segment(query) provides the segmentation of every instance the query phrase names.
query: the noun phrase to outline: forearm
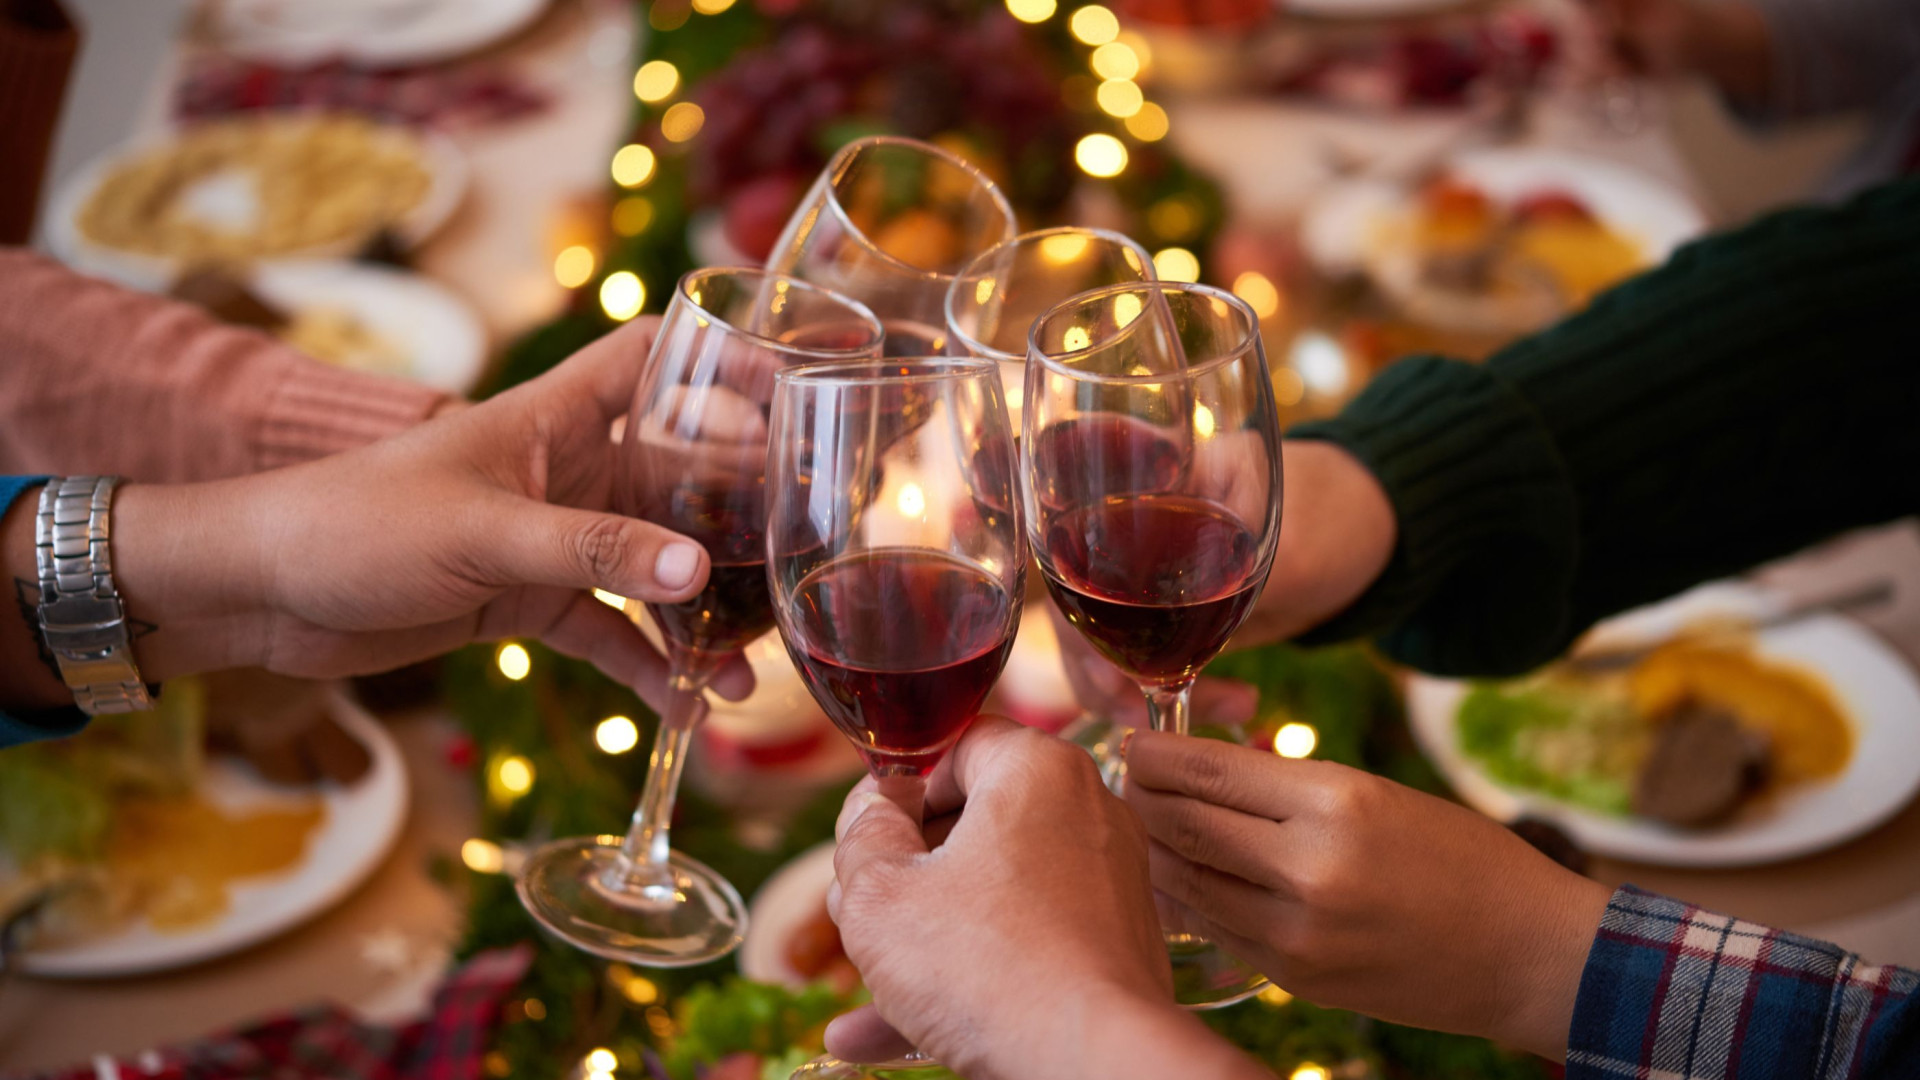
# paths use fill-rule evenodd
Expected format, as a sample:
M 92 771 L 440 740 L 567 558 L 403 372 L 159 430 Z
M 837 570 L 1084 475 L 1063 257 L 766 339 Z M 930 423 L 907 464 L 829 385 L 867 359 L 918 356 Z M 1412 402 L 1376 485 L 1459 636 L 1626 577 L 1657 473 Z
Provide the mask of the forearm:
M 1387 650 L 1414 666 L 1455 675 L 1519 672 L 1552 658 L 1598 618 L 1711 578 L 1742 570 L 1847 528 L 1887 520 L 1920 508 L 1920 387 L 1909 358 L 1920 353 L 1920 323 L 1911 317 L 1913 281 L 1920 280 L 1920 182 L 1908 181 L 1838 210 L 1794 211 L 1690 246 L 1665 265 L 1603 296 L 1587 312 L 1505 350 L 1482 367 L 1420 357 L 1388 371 L 1340 417 L 1302 432 L 1345 444 L 1380 480 L 1393 504 L 1401 537 L 1385 573 L 1351 609 L 1316 632 L 1322 638 L 1383 631 Z
M 83 277 L 32 253 L 15 249 L 0 252 L 0 472 L 104 473 L 151 481 L 192 481 L 239 475 L 348 449 L 413 426 L 444 406 L 447 395 L 412 383 L 323 366 L 260 334 L 221 325 L 191 305 L 135 292 Z

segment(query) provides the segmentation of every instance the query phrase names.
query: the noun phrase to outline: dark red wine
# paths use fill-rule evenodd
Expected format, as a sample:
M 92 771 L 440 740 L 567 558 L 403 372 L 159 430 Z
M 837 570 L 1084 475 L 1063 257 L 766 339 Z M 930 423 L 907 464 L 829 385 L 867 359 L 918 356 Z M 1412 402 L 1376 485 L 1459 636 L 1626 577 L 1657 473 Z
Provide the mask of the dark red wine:
M 1266 575 L 1256 571 L 1257 537 L 1218 504 L 1186 495 L 1119 496 L 1056 515 L 1046 532 L 1045 581 L 1058 607 L 1100 652 L 1134 677 L 1150 685 L 1175 685 L 1189 680 L 1219 652 L 1250 611 Z
M 773 610 L 766 579 L 763 482 L 757 481 L 737 487 L 710 488 L 682 487 L 670 490 L 660 505 L 645 507 L 641 517 L 700 542 L 709 552 L 710 572 L 706 586 L 692 599 L 676 604 L 651 603 L 647 606 L 668 642 L 679 650 L 706 657 L 733 653 L 773 626 Z
M 943 353 L 947 335 L 944 328 L 903 319 L 884 320 L 885 334 L 883 345 L 883 356 L 890 358 L 901 358 L 938 356 Z
M 1134 492 L 1147 493 L 1166 490 L 1179 479 L 1182 469 L 1182 451 L 1163 431 L 1141 421 L 1118 415 L 1095 414 L 1063 421 L 1044 428 L 1035 437 L 1032 466 L 1036 497 L 1045 508 L 1057 509 L 1087 503 L 1096 498 Z
M 1001 672 L 1010 647 L 1017 611 L 1001 580 L 971 563 L 943 554 L 911 549 L 879 549 L 829 562 L 810 573 L 795 590 L 786 644 L 810 691 L 826 713 L 877 766 L 905 766 L 925 774 L 971 722 Z

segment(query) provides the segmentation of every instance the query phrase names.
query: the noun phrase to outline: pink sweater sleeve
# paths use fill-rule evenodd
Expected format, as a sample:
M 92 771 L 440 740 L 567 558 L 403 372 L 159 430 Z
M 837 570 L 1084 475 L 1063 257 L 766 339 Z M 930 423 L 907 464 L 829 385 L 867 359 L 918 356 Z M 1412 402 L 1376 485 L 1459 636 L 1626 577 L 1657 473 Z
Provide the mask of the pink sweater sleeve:
M 359 446 L 419 423 L 448 399 L 444 393 L 404 381 L 327 367 L 260 333 L 222 325 L 195 306 L 88 279 L 29 251 L 0 248 L 0 473 L 109 473 L 158 483 L 204 480 L 269 469 Z

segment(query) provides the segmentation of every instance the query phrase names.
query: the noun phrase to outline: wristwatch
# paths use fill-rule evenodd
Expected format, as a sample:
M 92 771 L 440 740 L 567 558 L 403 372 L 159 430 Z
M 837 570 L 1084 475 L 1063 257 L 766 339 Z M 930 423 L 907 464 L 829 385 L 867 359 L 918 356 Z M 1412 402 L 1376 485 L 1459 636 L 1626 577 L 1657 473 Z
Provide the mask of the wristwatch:
M 80 709 L 90 715 L 138 711 L 152 708 L 152 698 L 134 663 L 123 604 L 112 579 L 109 545 L 111 497 L 118 478 L 81 476 L 50 480 L 41 491 L 36 522 L 36 554 L 40 593 L 38 612 L 42 635 Z

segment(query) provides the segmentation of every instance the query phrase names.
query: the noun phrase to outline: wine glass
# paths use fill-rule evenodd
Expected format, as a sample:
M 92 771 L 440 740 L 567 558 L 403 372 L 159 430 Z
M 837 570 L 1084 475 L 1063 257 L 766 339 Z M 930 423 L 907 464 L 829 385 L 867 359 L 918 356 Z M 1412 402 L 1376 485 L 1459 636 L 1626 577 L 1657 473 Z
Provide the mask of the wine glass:
M 1119 233 L 1102 229 L 1061 227 L 1024 233 L 979 255 L 956 276 L 945 299 L 946 351 L 953 355 L 968 355 L 994 360 L 1000 365 L 1004 393 L 1017 436 L 1021 419 L 1029 331 L 1039 315 L 1064 299 L 1101 286 L 1155 280 L 1152 259 L 1138 243 Z
M 970 357 L 812 363 L 783 370 L 776 378 L 770 459 L 767 557 L 775 617 L 788 651 L 820 706 L 859 750 L 884 794 L 920 820 L 927 776 L 970 725 L 1005 664 L 1019 622 L 1027 560 L 1015 500 L 1011 433 L 995 363 Z M 793 1075 L 815 1079 L 865 1076 L 861 1068 L 823 1057 Z M 883 419 L 902 415 L 920 418 L 885 442 L 874 437 Z M 918 1053 L 882 1069 L 932 1064 Z
M 516 884 L 524 906 L 548 930 L 584 951 L 640 965 L 675 968 L 714 960 L 732 951 L 743 938 L 748 914 L 736 889 L 712 869 L 669 848 L 669 824 L 693 729 L 705 711 L 704 689 L 715 673 L 774 622 L 764 566 L 766 420 L 777 370 L 791 363 L 878 357 L 883 330 L 865 306 L 808 284 L 758 269 L 707 269 L 686 274 L 676 286 L 621 431 L 615 496 L 617 509 L 690 537 L 706 546 L 712 566 L 706 587 L 688 602 L 647 604 L 666 645 L 671 677 L 645 785 L 626 837 L 572 837 L 547 843 L 527 858 Z
M 1249 615 L 1270 571 L 1279 530 L 1282 488 L 1279 425 L 1256 315 L 1242 300 L 1223 290 L 1195 284 L 1148 282 L 1110 286 L 1073 297 L 1044 313 L 1031 328 L 1021 460 L 1027 532 L 1047 588 L 1063 615 L 1095 649 L 1134 679 L 1145 693 L 1154 730 L 1189 734 L 1189 698 L 1194 680 Z M 1266 980 L 1217 947 L 1191 935 L 1168 933 L 1177 1000 L 1190 1008 L 1217 1008 L 1259 992 Z
M 886 328 L 885 355 L 904 357 L 939 354 L 945 349 L 944 302 L 953 278 L 971 259 L 1015 235 L 1015 219 L 1006 198 L 978 168 L 938 147 L 910 139 L 880 136 L 855 140 L 836 153 L 792 217 L 767 262 L 767 268 L 826 287 L 863 302 L 877 314 Z

